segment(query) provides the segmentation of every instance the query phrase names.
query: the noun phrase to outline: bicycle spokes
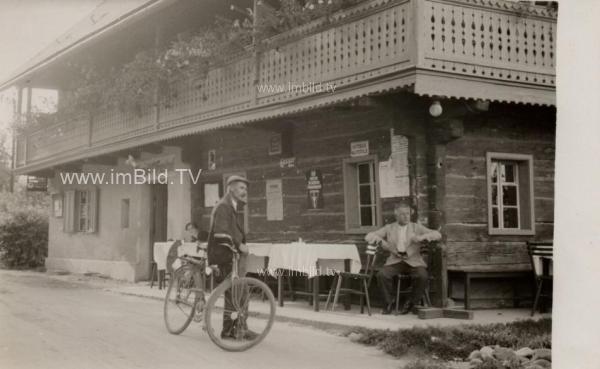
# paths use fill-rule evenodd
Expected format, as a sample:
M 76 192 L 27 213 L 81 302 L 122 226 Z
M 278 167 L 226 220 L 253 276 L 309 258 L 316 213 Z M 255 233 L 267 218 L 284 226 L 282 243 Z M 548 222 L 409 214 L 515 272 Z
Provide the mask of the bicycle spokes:
M 270 327 L 274 318 L 275 307 L 273 295 L 265 284 L 252 278 L 237 278 L 232 281 L 228 281 L 214 291 L 207 304 L 206 324 L 212 339 L 221 347 L 227 350 L 237 351 L 246 349 L 264 338 Z M 270 298 L 264 298 L 269 294 Z

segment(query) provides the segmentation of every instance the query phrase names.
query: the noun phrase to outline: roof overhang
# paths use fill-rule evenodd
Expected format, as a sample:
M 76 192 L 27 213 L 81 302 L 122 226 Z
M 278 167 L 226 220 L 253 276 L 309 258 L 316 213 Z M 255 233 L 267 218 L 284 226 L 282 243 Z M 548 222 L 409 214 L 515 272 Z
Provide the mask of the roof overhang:
M 0 82 L 0 91 L 27 80 L 34 74 L 70 54 L 75 50 L 88 44 L 112 35 L 127 26 L 180 0 L 132 0 L 128 1 L 110 0 L 102 3 L 88 16 L 22 66 L 5 80 Z
M 548 106 L 556 106 L 556 91 L 554 87 L 550 86 L 547 87 L 539 84 L 532 84 L 468 76 L 459 74 L 443 73 L 427 70 L 418 70 L 416 75 L 414 93 L 424 96 L 488 100 L 494 102 L 525 104 Z

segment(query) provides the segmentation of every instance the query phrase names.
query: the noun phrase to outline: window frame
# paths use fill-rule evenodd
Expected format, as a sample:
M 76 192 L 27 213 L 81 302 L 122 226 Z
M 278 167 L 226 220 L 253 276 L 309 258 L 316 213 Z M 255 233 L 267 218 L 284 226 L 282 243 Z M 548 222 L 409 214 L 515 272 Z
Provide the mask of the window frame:
M 345 232 L 349 234 L 364 234 L 380 228 L 383 221 L 382 212 L 382 207 L 379 188 L 379 165 L 377 155 L 365 155 L 357 157 L 347 158 L 343 160 L 344 204 Z M 349 214 L 354 211 L 357 212 L 358 223 L 360 224 L 360 193 L 358 173 L 358 164 L 371 163 L 373 167 L 372 189 L 371 190 L 374 195 L 374 199 L 375 217 L 374 215 L 375 224 L 371 226 L 363 226 L 350 224 Z M 356 187 L 357 197 L 354 201 L 349 199 L 350 194 L 347 187 L 351 185 Z M 356 177 L 352 183 L 348 183 L 350 165 L 354 167 Z
M 99 195 L 99 190 L 96 186 L 91 188 L 69 188 L 64 191 L 63 210 L 63 232 L 74 234 L 89 234 L 98 233 Z M 80 215 L 81 205 L 81 193 L 85 192 L 87 212 L 86 229 L 81 229 L 81 219 Z
M 534 185 L 533 155 L 529 154 L 501 153 L 499 152 L 486 152 L 486 176 L 487 196 L 488 218 L 488 235 L 535 235 L 535 208 Z M 493 208 L 498 207 L 498 226 L 503 222 L 501 209 L 504 207 L 500 202 L 494 207 L 492 197 L 492 178 L 491 173 L 492 167 L 492 163 L 497 161 L 514 162 L 517 164 L 515 168 L 515 177 L 517 205 L 518 217 L 518 228 L 497 228 L 493 227 Z M 529 212 L 531 226 L 530 229 L 523 229 L 522 208 L 522 201 L 527 201 L 521 198 L 520 191 L 523 186 L 528 186 L 522 180 L 519 168 L 520 164 L 525 162 L 528 167 L 529 185 Z

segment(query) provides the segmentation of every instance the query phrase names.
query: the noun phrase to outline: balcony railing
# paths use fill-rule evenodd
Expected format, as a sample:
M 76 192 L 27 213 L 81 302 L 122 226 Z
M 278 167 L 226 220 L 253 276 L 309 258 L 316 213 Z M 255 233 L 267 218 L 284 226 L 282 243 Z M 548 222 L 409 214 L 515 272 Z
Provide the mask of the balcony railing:
M 266 48 L 257 52 L 249 51 L 226 64 L 210 70 L 204 81 L 181 81 L 174 86 L 176 98 L 160 97 L 158 106 L 147 109 L 138 115 L 112 111 L 103 111 L 90 118 L 82 118 L 54 124 L 17 138 L 16 166 L 24 172 L 43 168 L 66 161 L 100 154 L 136 144 L 193 133 L 220 126 L 285 114 L 371 93 L 410 87 L 420 94 L 475 98 L 532 103 L 552 103 L 555 83 L 556 15 L 543 7 L 533 7 L 497 0 L 373 0 L 297 28 L 268 40 Z M 336 93 L 330 94 L 307 88 L 299 90 L 303 83 L 335 83 Z M 436 78 L 451 78 L 453 83 L 443 83 Z M 475 83 L 484 87 L 477 90 Z

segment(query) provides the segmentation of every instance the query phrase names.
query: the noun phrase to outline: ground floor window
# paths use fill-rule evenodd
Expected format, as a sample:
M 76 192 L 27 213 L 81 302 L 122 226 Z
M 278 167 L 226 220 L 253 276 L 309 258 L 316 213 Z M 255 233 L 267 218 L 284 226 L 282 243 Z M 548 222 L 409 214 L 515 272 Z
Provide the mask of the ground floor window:
M 380 216 L 379 196 L 377 188 L 377 167 L 376 158 L 370 156 L 364 157 L 348 159 L 344 161 L 344 194 L 345 206 L 346 228 L 346 232 L 364 232 L 369 231 L 377 227 L 381 223 Z
M 501 153 L 487 153 L 488 185 L 488 226 L 490 234 L 534 234 L 534 227 L 535 223 L 533 197 L 533 157 L 529 155 Z
M 97 229 L 98 192 L 99 190 L 95 189 L 74 189 L 66 190 L 64 194 L 64 218 L 64 231 L 69 233 L 78 232 L 95 232 Z

